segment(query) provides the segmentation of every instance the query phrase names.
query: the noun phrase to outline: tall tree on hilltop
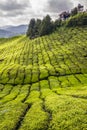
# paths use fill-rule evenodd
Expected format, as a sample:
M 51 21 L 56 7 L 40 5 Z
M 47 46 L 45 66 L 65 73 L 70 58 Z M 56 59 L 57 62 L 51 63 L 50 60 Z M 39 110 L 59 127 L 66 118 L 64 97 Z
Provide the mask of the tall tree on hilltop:
M 76 6 L 75 8 L 71 10 L 71 16 L 73 16 L 77 14 L 78 14 L 78 10 Z
M 40 36 L 46 35 L 51 33 L 53 29 L 53 25 L 51 21 L 51 19 L 49 15 L 47 15 L 43 20 L 41 24 L 40 31 Z
M 61 26 L 62 22 L 62 20 L 61 19 L 57 19 L 56 21 L 55 19 L 54 25 L 54 29 L 56 29 L 56 28 Z
M 41 25 L 42 21 L 39 19 L 37 19 L 35 26 L 35 37 L 38 37 L 39 35 Z
M 28 37 L 33 38 L 35 35 L 35 26 L 36 22 L 35 24 L 35 19 L 31 19 L 30 22 L 29 27 L 28 25 L 27 36 L 30 36 Z

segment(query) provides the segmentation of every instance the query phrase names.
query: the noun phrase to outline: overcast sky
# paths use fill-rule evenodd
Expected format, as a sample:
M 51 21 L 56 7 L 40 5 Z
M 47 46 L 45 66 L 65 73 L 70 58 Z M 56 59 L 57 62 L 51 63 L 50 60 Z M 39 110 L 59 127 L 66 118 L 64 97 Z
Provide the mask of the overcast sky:
M 41 18 L 47 14 L 50 14 L 53 19 L 58 17 L 58 13 L 61 13 L 63 11 L 67 10 L 67 11 L 71 9 L 77 5 L 79 3 L 83 4 L 83 5 L 87 6 L 87 0 L 0 0 L 0 26 L 11 25 L 17 25 L 24 24 L 28 24 L 30 19 L 33 18 Z

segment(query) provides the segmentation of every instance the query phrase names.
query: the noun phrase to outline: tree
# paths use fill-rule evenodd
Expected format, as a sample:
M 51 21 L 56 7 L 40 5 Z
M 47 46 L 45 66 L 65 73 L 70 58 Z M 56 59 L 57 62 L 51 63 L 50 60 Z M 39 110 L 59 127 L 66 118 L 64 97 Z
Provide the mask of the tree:
M 51 21 L 51 18 L 48 14 L 42 21 L 39 19 L 38 18 L 35 22 L 35 19 L 31 19 L 29 24 L 27 32 L 27 36 L 31 38 L 29 39 L 36 38 L 37 37 L 46 35 L 52 33 L 59 25 L 60 27 L 60 22 L 62 21 L 55 21 L 55 23 Z
M 62 20 L 61 19 L 57 19 L 56 21 L 55 19 L 54 25 L 54 29 L 56 29 L 56 28 L 61 26 Z
M 42 21 L 39 19 L 37 19 L 35 26 L 35 37 L 38 37 L 39 35 L 41 24 Z
M 77 14 L 78 14 L 78 8 L 76 6 L 75 8 L 71 10 L 71 16 L 73 16 Z
M 53 25 L 51 21 L 51 19 L 49 15 L 47 15 L 42 21 L 40 29 L 40 36 L 46 35 L 51 33 L 53 29 Z
M 35 19 L 31 19 L 29 24 L 27 32 L 27 36 L 30 36 L 28 37 L 33 38 L 35 35 L 35 26 L 36 22 L 35 24 Z

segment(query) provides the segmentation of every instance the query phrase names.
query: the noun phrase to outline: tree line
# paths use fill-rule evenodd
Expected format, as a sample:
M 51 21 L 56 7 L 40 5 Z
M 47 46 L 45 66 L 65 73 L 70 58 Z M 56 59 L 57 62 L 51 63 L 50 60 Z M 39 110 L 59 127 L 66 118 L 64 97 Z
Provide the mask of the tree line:
M 64 25 L 64 21 L 70 17 L 74 16 L 78 14 L 80 13 L 78 12 L 82 12 L 84 8 L 85 7 L 80 4 L 78 4 L 78 6 L 74 8 L 69 12 L 70 11 L 66 12 L 68 11 L 63 12 L 60 14 L 58 19 L 54 21 L 53 22 L 51 18 L 48 14 L 47 16 L 42 19 L 44 20 L 39 19 L 35 20 L 34 18 L 31 19 L 29 25 L 28 24 L 27 36 L 31 39 L 41 36 L 47 35 L 51 33 L 57 29 L 55 28 L 57 28 Z M 72 26 L 72 23 L 70 23 L 69 26 Z M 77 23 L 78 21 L 78 19 L 79 15 L 77 18 Z M 73 23 L 74 25 L 74 22 Z
M 53 32 L 56 28 L 56 27 L 60 26 L 60 20 L 56 20 L 54 23 L 49 15 L 47 15 L 47 16 L 42 19 L 44 20 L 37 19 L 36 21 L 34 18 L 30 20 L 30 21 L 27 32 L 27 36 L 31 37 L 30 38 L 30 39 L 35 38 L 41 36 L 47 35 Z

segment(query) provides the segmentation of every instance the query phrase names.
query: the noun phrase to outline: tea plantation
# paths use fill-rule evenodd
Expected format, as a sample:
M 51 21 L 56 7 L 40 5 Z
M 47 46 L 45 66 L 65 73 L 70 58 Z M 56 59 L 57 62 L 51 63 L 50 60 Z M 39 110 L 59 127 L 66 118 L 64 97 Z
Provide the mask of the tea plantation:
M 48 36 L 45 36 L 31 40 L 30 40 L 24 36 L 22 36 L 6 39 L 0 39 L 0 130 L 87 130 L 87 27 L 79 27 L 74 28 L 61 28 L 56 31 Z

